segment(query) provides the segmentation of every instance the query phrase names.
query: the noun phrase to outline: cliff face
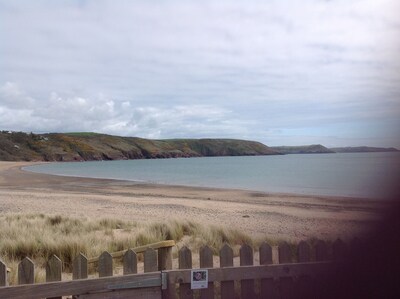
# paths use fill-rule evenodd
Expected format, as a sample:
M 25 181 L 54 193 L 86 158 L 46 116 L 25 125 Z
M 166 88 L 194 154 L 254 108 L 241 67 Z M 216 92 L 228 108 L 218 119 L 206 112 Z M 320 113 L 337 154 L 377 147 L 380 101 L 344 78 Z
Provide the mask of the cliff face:
M 133 137 L 123 137 L 91 133 L 71 133 L 29 134 L 21 132 L 14 132 L 2 131 L 0 134 L 0 160 L 7 161 L 78 161 L 101 160 L 141 159 L 160 158 L 191 157 L 215 156 L 271 155 L 279 153 L 264 145 L 258 142 L 232 139 L 186 139 L 152 140 Z

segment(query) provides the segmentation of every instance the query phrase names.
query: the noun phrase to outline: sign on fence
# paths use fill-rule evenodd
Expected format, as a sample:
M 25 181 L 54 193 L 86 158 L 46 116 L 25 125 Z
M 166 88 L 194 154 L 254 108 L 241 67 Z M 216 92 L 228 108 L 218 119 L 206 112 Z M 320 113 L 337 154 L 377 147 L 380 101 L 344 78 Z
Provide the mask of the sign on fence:
M 197 269 L 191 271 L 191 289 L 204 289 L 208 287 L 208 270 L 206 269 Z

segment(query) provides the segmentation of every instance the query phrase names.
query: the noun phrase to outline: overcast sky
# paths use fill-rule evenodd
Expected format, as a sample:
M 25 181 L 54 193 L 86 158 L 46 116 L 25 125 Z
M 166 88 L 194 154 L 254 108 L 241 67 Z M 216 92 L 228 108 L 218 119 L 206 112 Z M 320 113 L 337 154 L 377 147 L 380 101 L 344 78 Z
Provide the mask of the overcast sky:
M 345 1 L 340 0 L 264 1 L 156 1 L 91 0 L 85 1 L 0 0 L 0 129 L 33 132 L 60 132 L 85 131 L 150 138 L 233 138 L 257 140 L 268 145 L 298 145 L 320 143 L 329 146 L 379 145 L 400 147 L 400 0 L 385 0 Z

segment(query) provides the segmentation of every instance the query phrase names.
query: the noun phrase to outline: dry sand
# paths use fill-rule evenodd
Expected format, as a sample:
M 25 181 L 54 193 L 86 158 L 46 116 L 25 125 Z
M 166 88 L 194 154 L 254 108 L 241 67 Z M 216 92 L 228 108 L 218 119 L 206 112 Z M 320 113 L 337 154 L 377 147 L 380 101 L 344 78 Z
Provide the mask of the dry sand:
M 174 186 L 147 184 L 127 181 L 66 177 L 32 173 L 20 169 L 31 162 L 0 162 L 0 214 L 21 213 L 41 213 L 49 215 L 62 215 L 74 217 L 107 218 L 140 221 L 162 221 L 166 219 L 186 219 L 208 225 L 219 225 L 237 229 L 256 237 L 264 237 L 297 241 L 309 238 L 317 238 L 333 240 L 339 237 L 345 239 L 355 236 L 361 237 L 380 222 L 382 209 L 388 204 L 380 201 L 345 198 L 289 195 L 285 194 L 271 194 L 239 190 Z

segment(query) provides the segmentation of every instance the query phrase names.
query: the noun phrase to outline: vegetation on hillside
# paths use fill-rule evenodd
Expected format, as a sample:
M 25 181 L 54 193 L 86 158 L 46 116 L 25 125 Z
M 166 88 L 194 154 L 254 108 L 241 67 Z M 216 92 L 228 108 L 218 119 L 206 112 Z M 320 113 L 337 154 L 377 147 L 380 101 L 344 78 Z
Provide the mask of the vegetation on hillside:
M 314 145 L 294 146 L 281 146 L 271 147 L 271 149 L 275 150 L 280 153 L 285 154 L 297 154 L 326 153 L 333 153 L 335 152 L 331 150 L 322 145 L 318 144 Z
M 264 155 L 277 154 L 277 152 L 259 142 L 231 139 L 183 139 L 153 140 L 134 137 L 123 137 L 101 134 L 80 132 L 74 133 L 59 133 L 39 134 L 3 131 L 0 134 L 0 160 L 7 161 L 71 161 L 104 160 L 139 159 L 186 157 Z

